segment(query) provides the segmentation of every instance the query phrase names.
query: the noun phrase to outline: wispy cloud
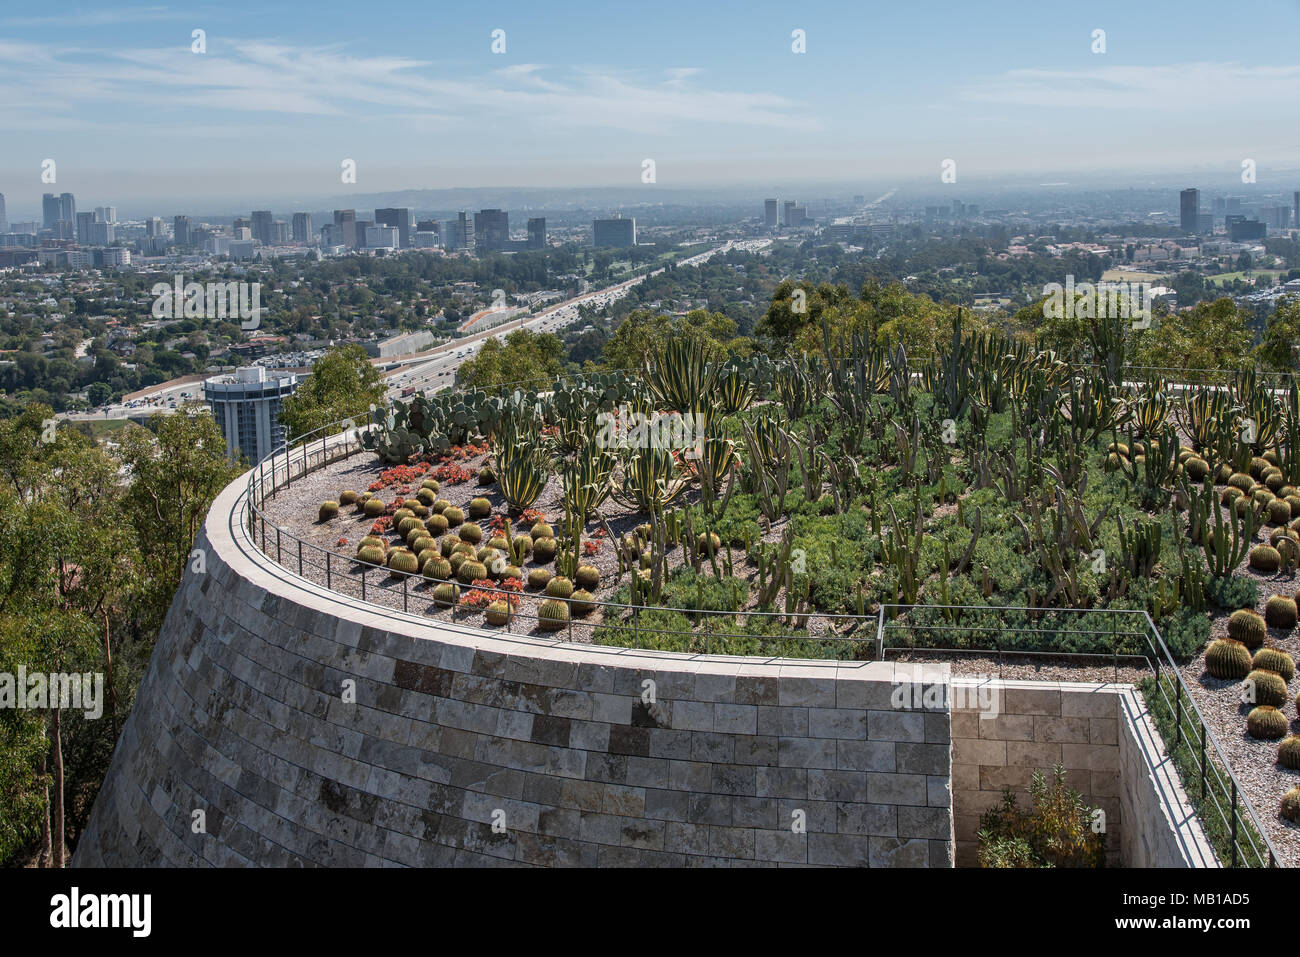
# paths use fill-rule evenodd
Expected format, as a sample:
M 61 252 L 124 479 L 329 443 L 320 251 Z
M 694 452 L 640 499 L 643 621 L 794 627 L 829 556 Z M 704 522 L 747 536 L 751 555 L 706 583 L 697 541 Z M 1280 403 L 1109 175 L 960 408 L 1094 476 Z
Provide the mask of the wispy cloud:
M 0 19 L 0 26 L 21 27 L 39 27 L 50 26 L 66 28 L 103 26 L 122 23 L 184 19 L 195 16 L 193 12 L 176 11 L 160 6 L 148 6 L 116 9 L 88 10 L 70 10 L 51 15 Z

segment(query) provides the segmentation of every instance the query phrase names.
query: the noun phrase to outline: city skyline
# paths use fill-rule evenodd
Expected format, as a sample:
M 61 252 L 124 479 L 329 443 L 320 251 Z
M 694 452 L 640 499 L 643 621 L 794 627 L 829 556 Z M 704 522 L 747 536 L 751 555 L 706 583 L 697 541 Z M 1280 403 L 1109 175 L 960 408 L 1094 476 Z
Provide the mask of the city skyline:
M 411 30 L 375 38 L 360 35 L 352 7 L 326 3 L 309 19 L 283 8 L 236 3 L 196 13 L 158 5 L 107 12 L 0 18 L 0 124 L 10 142 L 0 172 L 12 219 L 43 192 L 73 192 L 126 207 L 149 197 L 217 205 L 242 197 L 323 202 L 398 190 L 503 185 L 522 187 L 670 187 L 811 182 L 938 181 L 941 161 L 956 159 L 959 182 L 1113 169 L 1152 175 L 1236 170 L 1245 157 L 1257 162 L 1261 187 L 1282 169 L 1300 167 L 1300 143 L 1281 115 L 1300 90 L 1300 68 L 1259 40 L 1300 27 L 1300 7 L 1269 0 L 1247 21 L 1220 18 L 1209 33 L 1195 3 L 1170 13 L 1104 2 L 1079 13 L 1008 4 L 1013 28 L 990 29 L 982 11 L 945 3 L 872 11 L 756 4 L 745 18 L 669 3 L 654 15 L 562 5 L 542 24 L 520 3 L 487 11 L 442 10 L 435 25 L 418 5 L 394 5 Z M 1214 119 L 1231 107 L 1232 135 L 1212 135 Z M 43 160 L 57 162 L 57 183 L 39 181 Z M 356 161 L 356 183 L 341 182 L 341 163 Z M 645 159 L 655 160 L 655 184 L 641 183 Z M 803 30 L 806 53 L 792 53 L 794 30 Z M 1093 53 L 1097 29 L 1106 30 L 1106 53 Z M 204 30 L 204 53 L 191 52 L 195 29 Z M 494 30 L 504 30 L 504 53 L 492 53 Z

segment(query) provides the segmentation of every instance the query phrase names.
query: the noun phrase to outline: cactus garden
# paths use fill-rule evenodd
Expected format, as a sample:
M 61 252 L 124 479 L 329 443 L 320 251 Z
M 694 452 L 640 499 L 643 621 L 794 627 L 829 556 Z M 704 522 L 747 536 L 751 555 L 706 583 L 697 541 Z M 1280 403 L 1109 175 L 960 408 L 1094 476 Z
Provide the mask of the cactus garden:
M 364 451 L 297 479 L 266 502 L 268 514 L 290 534 L 331 553 L 331 588 L 353 594 L 364 571 L 367 601 L 485 628 L 674 651 L 850 658 L 874 657 L 877 617 L 883 606 L 895 658 L 958 649 L 1050 653 L 1017 674 L 1136 680 L 1143 668 L 1113 656 L 1149 654 L 1145 636 L 1052 625 L 1064 615 L 1147 610 L 1220 743 L 1256 770 L 1256 807 L 1276 807 L 1295 774 L 1277 744 L 1297 729 L 1294 678 L 1300 538 L 1300 391 L 1271 389 L 1249 372 L 1226 374 L 1220 386 L 1182 386 L 1127 374 L 1122 323 L 1097 321 L 1088 364 L 1068 365 L 1046 350 L 996 332 L 964 333 L 960 317 L 935 357 L 921 363 L 859 335 L 834 337 L 825 326 L 821 351 L 773 361 L 762 355 L 714 361 L 690 338 L 671 341 L 648 354 L 640 374 L 600 374 L 558 383 L 545 392 L 468 390 L 396 401 L 356 433 Z M 324 552 L 312 552 L 303 574 L 324 581 Z M 988 658 L 952 655 L 954 669 L 988 666 Z M 1105 660 L 1104 677 L 1088 671 L 1081 654 Z

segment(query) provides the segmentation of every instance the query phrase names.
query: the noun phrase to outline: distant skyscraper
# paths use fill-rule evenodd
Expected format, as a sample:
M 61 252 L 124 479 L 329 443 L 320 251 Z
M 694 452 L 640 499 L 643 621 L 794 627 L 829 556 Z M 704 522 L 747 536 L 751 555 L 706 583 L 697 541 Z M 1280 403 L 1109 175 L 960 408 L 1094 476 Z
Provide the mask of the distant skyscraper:
M 527 225 L 527 248 L 535 250 L 546 248 L 546 221 L 544 217 L 528 218 Z
M 254 210 L 251 215 L 252 223 L 252 235 L 253 239 L 267 245 L 273 244 L 272 232 L 273 215 L 271 211 L 263 210 Z
M 173 230 L 175 243 L 179 246 L 187 246 L 193 243 L 190 217 L 182 215 L 176 215 L 174 218 L 174 226 Z
M 310 213 L 302 212 L 294 212 L 292 219 L 292 235 L 293 241 L 301 243 L 311 243 L 313 236 L 312 221 Z
M 375 222 L 380 225 L 398 228 L 399 238 L 398 248 L 409 248 L 411 234 L 414 230 L 414 209 L 407 207 L 401 208 L 384 208 L 375 210 Z
M 1293 224 L 1298 228 L 1300 228 L 1300 191 L 1295 191 L 1293 197 L 1294 208 L 1293 209 Z
M 100 207 L 96 207 L 95 211 L 99 222 L 111 224 L 116 224 L 116 208 L 112 206 L 104 206 Z
M 60 218 L 60 206 L 58 198 L 55 194 L 49 193 L 44 193 L 42 200 L 42 224 L 43 228 L 53 228 Z
M 460 211 L 454 220 L 449 220 L 442 224 L 442 236 L 444 248 L 450 251 L 467 251 L 473 248 L 475 240 L 474 221 L 465 211 Z
M 90 245 L 92 241 L 91 235 L 92 231 L 92 227 L 96 220 L 94 212 L 83 212 L 76 215 L 76 239 L 79 244 Z
M 59 220 L 74 224 L 76 220 L 76 206 L 73 194 L 66 192 L 59 195 Z
M 333 210 L 334 223 L 339 229 L 335 231 L 335 238 L 343 245 L 350 248 L 357 248 L 359 239 L 364 242 L 364 233 L 358 238 L 356 223 L 356 214 L 354 209 Z
M 1189 188 L 1181 191 L 1180 196 L 1180 228 L 1187 233 L 1195 233 L 1198 226 L 1199 204 L 1199 190 L 1195 188 Z
M 795 215 L 795 209 L 797 205 L 796 201 L 790 200 L 786 200 L 783 207 L 784 213 L 784 225 L 789 226 L 793 225 L 792 221 Z
M 776 228 L 778 224 L 778 200 L 774 198 L 770 198 L 764 200 L 764 222 L 765 228 L 772 229 Z
M 636 246 L 636 233 L 635 218 L 624 218 L 620 216 L 610 219 L 597 219 L 593 221 L 593 246 L 597 248 L 627 248 Z
M 7 233 L 9 229 L 6 212 L 4 196 L 0 193 L 0 233 Z M 1296 195 L 1300 198 L 1300 193 Z
M 505 249 L 509 241 L 508 212 L 498 209 L 484 209 L 474 215 L 474 228 L 475 250 L 480 253 Z

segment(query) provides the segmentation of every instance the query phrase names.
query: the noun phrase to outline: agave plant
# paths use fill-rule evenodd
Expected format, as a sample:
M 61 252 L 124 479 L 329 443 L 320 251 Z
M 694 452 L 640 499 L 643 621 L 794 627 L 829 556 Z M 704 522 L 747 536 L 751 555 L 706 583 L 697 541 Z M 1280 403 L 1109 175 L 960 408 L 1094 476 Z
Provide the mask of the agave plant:
M 638 449 L 628 449 L 621 452 L 611 492 L 615 501 L 640 513 L 656 514 L 689 487 L 689 479 L 684 476 L 673 453 L 666 448 L 649 447 Z
M 563 499 L 566 512 L 573 515 L 577 521 L 585 521 L 609 496 L 612 488 L 610 478 L 615 462 L 613 454 L 594 443 L 585 446 L 563 470 Z
M 1133 422 L 1141 436 L 1153 435 L 1161 429 L 1165 422 L 1169 411 L 1169 404 L 1164 379 L 1156 378 L 1144 384 L 1138 392 L 1133 402 Z
M 755 396 L 755 382 L 751 372 L 736 363 L 730 361 L 723 365 L 716 379 L 717 399 L 716 411 L 725 416 L 737 415 L 749 408 Z
M 715 400 L 718 368 L 707 361 L 703 343 L 695 339 L 681 337 L 669 339 L 655 355 L 652 362 L 647 363 L 646 376 L 655 398 L 663 408 L 685 412 L 692 412 L 709 407 Z

